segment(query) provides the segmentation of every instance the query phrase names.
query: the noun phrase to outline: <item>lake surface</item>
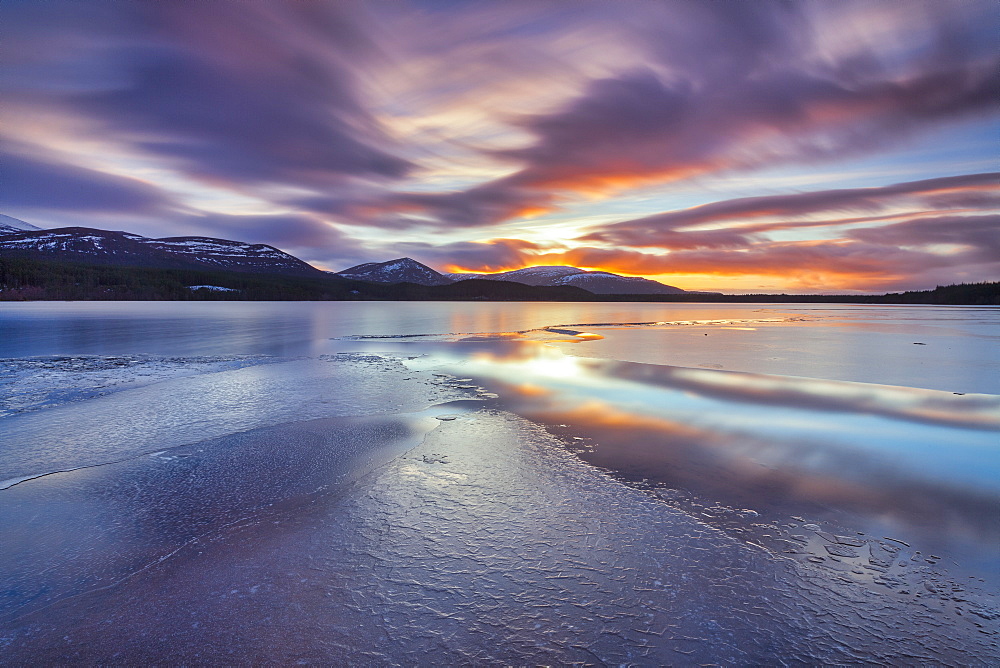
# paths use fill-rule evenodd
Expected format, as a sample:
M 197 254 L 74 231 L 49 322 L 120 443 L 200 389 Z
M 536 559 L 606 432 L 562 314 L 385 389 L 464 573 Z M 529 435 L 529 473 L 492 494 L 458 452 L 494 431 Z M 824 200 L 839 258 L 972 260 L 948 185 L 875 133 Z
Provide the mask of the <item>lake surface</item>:
M 344 348 L 333 339 L 370 336 L 433 335 L 460 337 L 476 333 L 522 332 L 560 326 L 595 331 L 606 338 L 578 347 L 563 346 L 565 353 L 619 360 L 801 376 L 967 392 L 1000 393 L 1000 310 L 994 307 L 826 305 L 611 304 L 551 303 L 318 302 L 266 303 L 206 302 L 37 302 L 0 305 L 0 357 L 21 357 L 51 355 L 317 355 Z
M 777 657 L 804 663 L 898 660 L 990 665 L 1000 637 L 1000 309 L 988 307 L 801 305 L 469 303 L 45 303 L 0 305 L 0 590 L 0 644 L 15 657 L 54 661 L 131 662 L 301 661 L 394 664 L 441 662 L 774 663 Z

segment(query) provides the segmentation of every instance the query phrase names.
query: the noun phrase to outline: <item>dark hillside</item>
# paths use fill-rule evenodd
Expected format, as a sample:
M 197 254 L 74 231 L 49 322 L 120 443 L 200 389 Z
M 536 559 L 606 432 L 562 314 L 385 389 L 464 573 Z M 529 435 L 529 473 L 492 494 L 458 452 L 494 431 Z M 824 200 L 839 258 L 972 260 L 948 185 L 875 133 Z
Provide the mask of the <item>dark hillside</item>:
M 594 295 L 578 288 L 568 287 L 536 287 L 501 281 L 471 280 L 439 286 L 426 286 L 409 283 L 389 284 L 350 280 L 324 273 L 307 277 L 215 270 L 109 266 L 20 258 L 0 258 L 0 301 L 31 300 L 219 300 L 232 301 L 361 300 L 450 300 L 533 301 L 582 301 L 594 299 Z M 229 290 L 193 289 L 189 286 L 212 286 Z
M 917 304 L 964 305 L 1000 305 L 1000 281 L 940 286 L 933 290 L 873 295 L 794 295 L 780 294 L 734 295 L 695 293 L 652 295 L 597 295 L 573 286 L 533 286 L 507 281 L 471 279 L 443 285 L 391 284 L 351 280 L 322 272 L 309 276 L 295 276 L 226 270 L 109 266 L 70 262 L 7 257 L 0 259 L 0 301 L 33 300 L 219 300 L 260 301 L 333 300 L 466 301 L 567 301 L 656 302 Z M 230 290 L 190 289 L 191 286 L 214 286 Z

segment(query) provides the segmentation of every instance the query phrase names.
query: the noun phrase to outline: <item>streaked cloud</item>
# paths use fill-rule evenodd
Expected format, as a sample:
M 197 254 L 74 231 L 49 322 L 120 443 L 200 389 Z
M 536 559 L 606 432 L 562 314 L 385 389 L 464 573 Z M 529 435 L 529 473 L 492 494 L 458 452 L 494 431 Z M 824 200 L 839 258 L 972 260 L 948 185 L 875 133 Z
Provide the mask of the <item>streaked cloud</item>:
M 148 214 L 166 210 L 175 205 L 165 193 L 154 185 L 137 179 L 120 176 L 72 164 L 53 157 L 18 152 L 14 149 L 0 153 L 3 176 L 0 180 L 0 199 L 5 206 L 46 211 L 54 210 L 87 213 L 123 213 Z
M 577 195 L 603 197 L 647 184 L 669 184 L 722 173 L 785 164 L 813 164 L 873 152 L 941 123 L 996 114 L 1000 91 L 1000 54 L 968 50 L 949 52 L 949 58 L 931 62 L 926 55 L 945 52 L 956 31 L 976 32 L 940 14 L 921 28 L 921 48 L 891 68 L 872 51 L 854 55 L 854 62 L 829 62 L 794 31 L 808 36 L 823 30 L 809 4 L 792 5 L 761 3 L 749 8 L 739 3 L 664 3 L 670 9 L 650 15 L 659 31 L 647 66 L 589 82 L 578 96 L 553 113 L 532 115 L 517 121 L 534 139 L 528 146 L 496 153 L 524 164 L 518 172 L 468 190 L 422 200 L 445 224 L 485 225 Z M 498 209 L 495 201 L 518 201 L 519 207 Z M 863 18 L 863 7 L 844 4 L 845 8 Z M 676 21 L 672 11 L 689 20 Z
M 935 209 L 1000 207 L 1000 173 L 984 173 L 932 179 L 867 188 L 827 190 L 727 200 L 613 224 L 584 236 L 583 240 L 607 242 L 633 246 L 671 244 L 663 236 L 674 238 L 685 235 L 675 233 L 679 229 L 728 223 L 742 225 L 738 230 L 757 232 L 795 225 L 786 221 L 791 217 L 853 213 L 874 213 L 882 211 L 904 199 Z M 843 224 L 845 220 L 827 219 L 818 224 L 823 225 Z M 782 222 L 764 223 L 759 221 L 768 217 Z M 864 219 L 846 219 L 846 222 L 858 222 Z

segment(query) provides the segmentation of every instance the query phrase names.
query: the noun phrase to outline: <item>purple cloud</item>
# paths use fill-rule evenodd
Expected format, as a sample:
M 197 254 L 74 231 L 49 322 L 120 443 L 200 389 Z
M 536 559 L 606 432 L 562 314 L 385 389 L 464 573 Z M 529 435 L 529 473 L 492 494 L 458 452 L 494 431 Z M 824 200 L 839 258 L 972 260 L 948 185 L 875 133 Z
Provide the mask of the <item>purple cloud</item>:
M 366 38 L 353 5 L 338 3 L 145 2 L 127 3 L 83 3 L 93 16 L 82 15 L 78 2 L 26 3 L 12 8 L 15 46 L 40 37 L 49 44 L 43 53 L 31 48 L 13 77 L 13 88 L 28 98 L 88 119 L 100 132 L 195 177 L 214 183 L 245 187 L 277 184 L 298 187 L 328 188 L 350 178 L 393 180 L 404 176 L 413 165 L 392 153 L 390 142 L 358 93 L 359 64 L 377 57 L 377 49 Z M 27 74 L 48 80 L 71 79 L 73 86 L 37 86 Z M 64 49 L 80 57 L 75 67 L 57 55 Z
M 649 27 L 637 31 L 640 39 L 648 39 L 649 65 L 592 81 L 580 95 L 556 111 L 524 117 L 516 123 L 534 138 L 526 147 L 493 152 L 523 165 L 516 173 L 465 191 L 423 197 L 424 208 L 447 225 L 484 225 L 521 210 L 550 206 L 568 194 L 601 195 L 636 186 L 777 165 L 814 163 L 866 154 L 945 124 L 997 115 L 1000 92 L 1000 58 L 989 48 L 948 49 L 958 35 L 971 44 L 986 44 L 985 25 L 972 20 L 982 8 L 977 5 L 950 6 L 932 14 L 941 23 L 921 25 L 921 47 L 907 54 L 893 54 L 901 62 L 890 68 L 873 46 L 869 57 L 840 60 L 817 53 L 809 38 L 824 32 L 814 5 L 765 3 L 667 3 L 646 17 Z M 866 6 L 844 4 L 844 11 L 863 19 Z M 518 201 L 519 207 L 497 208 L 495 201 Z M 948 51 L 949 58 L 930 57 Z
M 343 242 L 346 236 L 338 229 L 320 220 L 304 215 L 242 215 L 210 214 L 186 218 L 184 222 L 188 225 L 197 228 L 199 234 L 210 236 L 246 239 L 250 243 L 262 243 L 284 247 L 329 247 Z
M 161 190 L 142 181 L 69 164 L 55 160 L 48 160 L 17 153 L 0 153 L 3 175 L 0 179 L 0 203 L 11 210 L 28 209 L 57 210 L 86 213 L 153 213 L 162 212 L 175 205 Z
M 525 258 L 536 256 L 544 249 L 537 244 L 525 240 L 497 238 L 482 242 L 455 242 L 444 244 L 434 244 L 414 242 L 393 245 L 400 252 L 442 271 L 451 271 L 463 268 L 472 268 L 478 271 L 500 271 L 524 266 Z
M 807 216 L 813 214 L 834 214 L 846 212 L 876 213 L 909 197 L 913 203 L 932 207 L 942 205 L 946 208 L 984 208 L 998 205 L 997 195 L 1000 190 L 1000 173 L 983 173 L 921 180 L 870 188 L 838 189 L 769 196 L 732 199 L 607 225 L 580 238 L 585 241 L 595 241 L 632 246 L 661 246 L 667 248 L 710 247 L 724 247 L 748 242 L 750 234 L 799 226 L 824 226 L 865 221 L 865 218 L 815 221 L 793 221 L 761 222 L 751 226 L 744 225 L 763 218 Z M 742 223 L 739 228 L 707 231 L 678 231 L 691 225 Z
M 991 263 L 996 265 L 1000 276 L 1000 215 L 974 215 L 915 219 L 884 226 L 849 231 L 847 237 L 869 243 L 887 246 L 922 247 L 937 245 L 950 245 L 965 249 L 964 261 L 976 263 Z

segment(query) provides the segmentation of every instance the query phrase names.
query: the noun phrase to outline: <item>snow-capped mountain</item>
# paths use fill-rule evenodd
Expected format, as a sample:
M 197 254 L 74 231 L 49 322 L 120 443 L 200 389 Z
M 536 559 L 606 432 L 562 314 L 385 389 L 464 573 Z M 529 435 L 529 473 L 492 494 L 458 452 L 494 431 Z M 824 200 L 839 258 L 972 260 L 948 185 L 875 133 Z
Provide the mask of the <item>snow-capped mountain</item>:
M 580 287 L 596 294 L 682 294 L 685 290 L 640 277 L 627 277 L 607 272 L 594 271 L 565 276 L 556 280 L 552 285 L 563 285 Z
M 601 271 L 587 271 L 568 266 L 541 266 L 491 274 L 443 274 L 409 257 L 382 262 L 365 263 L 337 272 L 324 272 L 272 246 L 205 237 L 175 237 L 152 239 L 125 232 L 76 227 L 43 230 L 18 219 L 0 215 L 0 257 L 17 257 L 78 262 L 87 264 L 182 269 L 209 269 L 300 276 L 331 275 L 346 279 L 386 284 L 411 283 L 426 286 L 439 286 L 470 279 L 513 282 L 532 286 L 581 288 L 595 294 L 681 294 L 684 290 L 643 278 L 629 277 Z
M 0 257 L 19 257 L 78 262 L 93 264 L 163 268 L 209 269 L 304 276 L 323 275 L 321 271 L 298 259 L 271 246 L 204 237 L 179 237 L 152 239 L 124 232 L 78 227 L 69 227 L 49 230 L 0 231 Z
M 452 273 L 446 275 L 455 280 L 477 279 L 502 280 L 517 282 L 529 285 L 549 285 L 553 281 L 576 274 L 583 273 L 583 270 L 568 266 L 537 266 L 517 270 L 490 274 L 468 273 Z
M 38 231 L 40 228 L 24 221 L 6 215 L 0 214 L 0 234 L 22 231 Z
M 687 291 L 644 278 L 622 276 L 608 272 L 598 271 L 587 271 L 568 266 L 538 266 L 511 271 L 489 274 L 454 273 L 444 275 L 454 280 L 462 280 L 474 278 L 517 282 L 537 286 L 573 286 L 582 288 L 596 294 L 680 294 Z
M 444 285 L 454 281 L 425 265 L 410 258 L 405 257 L 379 263 L 363 263 L 334 274 L 347 279 L 390 284 L 406 282 L 422 285 Z
M 291 255 L 265 244 L 247 244 L 242 242 L 204 237 L 173 237 L 157 239 L 144 240 L 145 245 L 162 252 L 185 257 L 221 268 L 230 269 L 239 266 L 241 271 L 250 271 L 266 273 L 281 273 L 310 275 L 319 273 L 319 270 Z

